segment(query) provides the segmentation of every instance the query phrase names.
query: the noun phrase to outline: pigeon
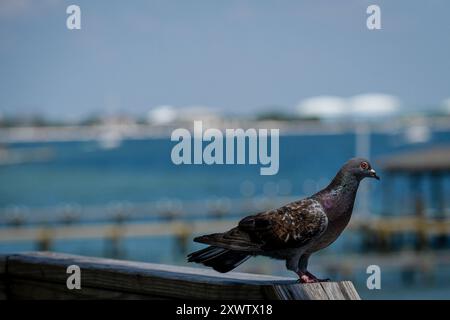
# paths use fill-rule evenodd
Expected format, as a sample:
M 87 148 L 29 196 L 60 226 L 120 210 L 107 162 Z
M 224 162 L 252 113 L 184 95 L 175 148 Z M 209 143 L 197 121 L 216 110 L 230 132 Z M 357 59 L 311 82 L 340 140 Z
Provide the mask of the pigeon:
M 277 209 L 267 211 L 245 217 L 239 222 L 237 226 L 223 233 L 216 233 L 196 237 L 193 241 L 210 245 L 206 248 L 190 253 L 187 257 L 189 262 L 200 263 L 222 273 L 229 272 L 253 256 L 265 256 L 276 259 L 285 260 L 287 269 L 294 272 L 298 275 L 300 283 L 311 283 L 325 281 L 330 279 L 319 279 L 307 270 L 308 262 L 311 254 L 327 247 L 335 241 L 343 231 L 349 222 L 352 214 L 356 195 L 361 180 L 367 177 L 380 179 L 368 161 L 363 158 L 353 158 L 345 163 L 327 187 L 311 196 L 288 204 Z

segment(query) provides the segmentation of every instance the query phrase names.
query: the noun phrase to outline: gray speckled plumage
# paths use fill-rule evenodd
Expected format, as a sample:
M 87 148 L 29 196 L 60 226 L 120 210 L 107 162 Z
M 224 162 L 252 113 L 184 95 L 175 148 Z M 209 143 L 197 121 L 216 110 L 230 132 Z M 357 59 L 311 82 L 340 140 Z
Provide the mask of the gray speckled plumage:
M 371 177 L 379 179 L 367 160 L 360 158 L 354 158 L 345 163 L 330 184 L 326 188 L 307 198 L 290 203 L 280 208 L 245 217 L 239 222 L 238 226 L 226 232 L 200 236 L 193 241 L 209 244 L 207 248 L 188 254 L 188 261 L 200 263 L 211 267 L 220 272 L 227 272 L 233 269 L 252 256 L 261 255 L 285 260 L 287 268 L 297 273 L 301 282 L 315 282 L 320 280 L 307 271 L 308 259 L 311 254 L 328 246 L 336 240 L 345 228 L 350 220 L 358 187 L 361 180 L 366 177 Z

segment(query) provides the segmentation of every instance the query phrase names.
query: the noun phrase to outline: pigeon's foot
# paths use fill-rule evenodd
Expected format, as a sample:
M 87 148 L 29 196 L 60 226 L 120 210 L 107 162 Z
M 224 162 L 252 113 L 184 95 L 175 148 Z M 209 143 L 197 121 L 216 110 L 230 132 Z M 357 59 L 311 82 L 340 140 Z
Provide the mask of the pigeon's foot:
M 301 283 L 314 283 L 319 282 L 318 279 L 308 272 L 297 272 L 297 273 L 299 277 L 298 282 Z
M 307 271 L 303 274 L 306 274 L 310 279 L 314 279 L 316 283 L 317 282 L 329 282 L 330 280 L 329 278 L 321 279 L 318 278 L 312 274 L 308 271 Z

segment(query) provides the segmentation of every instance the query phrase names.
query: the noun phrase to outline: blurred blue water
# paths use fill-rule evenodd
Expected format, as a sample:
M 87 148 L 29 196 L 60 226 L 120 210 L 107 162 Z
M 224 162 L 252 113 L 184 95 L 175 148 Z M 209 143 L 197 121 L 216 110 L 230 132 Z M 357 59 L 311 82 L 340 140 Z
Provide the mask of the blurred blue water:
M 15 205 L 23 205 L 31 207 L 50 206 L 68 203 L 76 203 L 82 205 L 94 205 L 120 201 L 143 202 L 169 197 L 184 200 L 203 199 L 216 196 L 223 197 L 238 198 L 242 197 L 240 186 L 243 181 L 250 181 L 254 186 L 254 194 L 263 194 L 265 184 L 272 182 L 277 183 L 289 181 L 286 193 L 300 196 L 324 186 L 329 181 L 344 162 L 355 155 L 355 138 L 354 134 L 328 135 L 284 136 L 280 137 L 280 165 L 279 174 L 272 176 L 259 176 L 259 165 L 174 165 L 170 158 L 170 151 L 174 144 L 168 139 L 126 140 L 116 149 L 102 149 L 96 141 L 80 142 L 25 143 L 8 145 L 13 149 L 51 147 L 56 155 L 51 161 L 0 166 L 0 208 Z M 434 132 L 427 143 L 413 144 L 402 143 L 402 134 L 371 134 L 371 160 L 399 151 L 412 149 L 441 143 L 450 142 L 450 132 Z M 371 194 L 371 207 L 375 212 L 380 210 L 380 191 L 383 185 L 383 179 L 380 183 L 363 182 L 370 184 Z M 399 185 L 398 190 L 405 186 Z

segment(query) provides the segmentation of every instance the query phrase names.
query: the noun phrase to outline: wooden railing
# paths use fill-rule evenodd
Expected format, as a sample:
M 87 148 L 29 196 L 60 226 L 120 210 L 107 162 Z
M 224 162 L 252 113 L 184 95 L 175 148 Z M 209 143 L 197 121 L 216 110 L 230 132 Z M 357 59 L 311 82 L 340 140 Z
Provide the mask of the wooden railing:
M 206 269 L 106 259 L 80 256 L 49 252 L 31 252 L 0 256 L 0 299 L 243 299 L 247 300 L 264 299 L 280 300 L 361 299 L 350 281 L 306 284 L 299 284 L 295 279 L 262 275 L 231 272 L 227 274 L 220 274 L 212 270 Z M 66 270 L 72 265 L 79 266 L 81 289 L 68 289 L 67 280 L 73 275 Z

